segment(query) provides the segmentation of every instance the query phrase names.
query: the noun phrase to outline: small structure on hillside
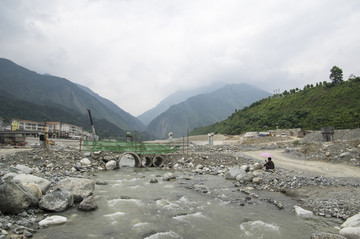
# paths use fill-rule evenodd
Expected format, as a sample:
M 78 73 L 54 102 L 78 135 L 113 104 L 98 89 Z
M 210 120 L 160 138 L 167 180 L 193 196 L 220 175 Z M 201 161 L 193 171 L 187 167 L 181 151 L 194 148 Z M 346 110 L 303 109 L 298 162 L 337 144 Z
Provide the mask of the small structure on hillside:
M 209 133 L 208 135 L 209 145 L 213 145 L 213 139 L 214 133 Z
M 262 137 L 271 136 L 271 133 L 266 131 L 267 132 L 260 132 L 259 131 L 258 136 Z
M 310 131 L 302 130 L 301 129 L 298 133 L 298 138 L 303 138 L 307 135 L 311 133 Z
M 169 134 L 169 142 L 172 143 L 173 137 L 173 132 L 169 132 L 168 136 Z
M 334 139 L 334 127 L 328 126 L 326 126 L 321 128 L 321 132 L 323 137 L 323 141 L 326 142 L 333 141 Z
M 246 132 L 244 136 L 245 137 L 254 137 L 258 136 L 258 132 Z

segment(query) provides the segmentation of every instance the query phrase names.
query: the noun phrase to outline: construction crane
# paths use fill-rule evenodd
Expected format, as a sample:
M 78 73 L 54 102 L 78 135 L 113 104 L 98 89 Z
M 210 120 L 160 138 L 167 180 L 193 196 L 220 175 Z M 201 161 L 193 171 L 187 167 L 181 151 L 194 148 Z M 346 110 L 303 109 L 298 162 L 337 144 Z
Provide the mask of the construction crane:
M 91 113 L 90 109 L 87 109 L 88 111 L 89 116 L 92 129 L 92 134 L 93 140 L 96 140 L 96 136 L 95 129 L 93 122 Z

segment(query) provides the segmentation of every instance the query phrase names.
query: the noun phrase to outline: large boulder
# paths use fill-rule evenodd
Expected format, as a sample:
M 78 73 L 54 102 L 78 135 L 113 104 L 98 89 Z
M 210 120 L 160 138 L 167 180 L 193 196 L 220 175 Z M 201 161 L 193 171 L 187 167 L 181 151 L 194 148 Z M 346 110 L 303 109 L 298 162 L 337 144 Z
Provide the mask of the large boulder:
M 294 205 L 294 209 L 296 214 L 297 215 L 301 217 L 309 217 L 313 216 L 313 212 L 308 210 L 306 210 L 300 207 L 301 206 Z
M 341 226 L 342 228 L 347 227 L 360 227 L 360 213 L 357 214 L 347 219 Z
M 16 169 L 24 173 L 28 174 L 32 174 L 34 171 L 35 170 L 31 168 L 24 165 L 21 165 L 19 164 L 15 166 L 15 170 Z
M 0 212 L 8 214 L 15 214 L 21 212 L 28 207 L 33 203 L 37 201 L 33 194 L 24 187 L 20 181 L 14 179 L 14 175 L 6 175 L 1 178 L 0 183 Z
M 15 181 L 16 180 L 18 180 L 23 184 L 34 184 L 38 186 L 41 190 L 42 194 L 45 194 L 49 188 L 51 183 L 47 180 L 33 175 L 25 174 L 18 174 L 14 176 Z
M 249 172 L 250 170 L 250 166 L 248 165 L 242 165 L 241 168 L 242 169 L 246 172 Z
M 239 174 L 244 175 L 246 174 L 245 170 L 244 170 L 239 166 L 235 166 L 231 168 L 230 168 L 228 172 L 225 174 L 225 178 L 231 180 L 235 180 Z
M 39 207 L 46 210 L 51 211 L 59 212 L 64 211 L 70 207 L 74 204 L 74 198 L 72 194 L 68 191 L 59 189 L 57 189 L 54 191 L 49 193 L 42 197 L 42 198 L 39 203 Z
M 255 177 L 254 173 L 250 172 L 249 172 L 245 174 L 239 174 L 236 178 L 236 180 L 240 182 L 241 183 L 245 183 L 252 182 L 253 178 Z
M 34 200 L 31 202 L 31 206 L 37 206 L 40 199 L 41 199 L 42 195 L 41 189 L 38 186 L 38 185 L 30 183 L 26 183 L 22 185 L 24 186 L 24 188 L 32 195 Z
M 79 204 L 78 209 L 84 211 L 89 211 L 96 210 L 98 208 L 93 198 L 93 196 L 92 198 L 91 196 L 86 198 Z
M 80 162 L 83 167 L 90 167 L 92 163 L 91 162 L 88 158 L 84 158 L 80 160 Z
M 59 181 L 58 185 L 57 185 L 59 189 L 70 191 L 74 196 L 74 201 L 76 202 L 80 202 L 85 198 L 91 195 L 93 192 L 95 188 L 95 181 L 89 179 L 79 178 L 74 178 L 70 177 Z
M 344 227 L 346 228 L 342 228 L 339 233 L 343 236 L 347 238 L 348 239 L 360 239 L 360 227 Z
M 257 184 L 261 184 L 263 181 L 264 180 L 260 177 L 254 177 L 252 180 L 253 183 Z
M 176 176 L 172 173 L 165 173 L 163 176 L 163 181 L 168 181 L 177 179 L 176 178 Z
M 258 163 L 254 163 L 253 167 L 255 171 L 256 170 L 261 170 L 263 166 L 262 164 Z
M 104 162 L 108 162 L 112 160 L 116 161 L 117 157 L 116 156 L 108 155 L 106 156 L 104 156 L 103 159 Z
M 107 162 L 105 166 L 106 170 L 113 170 L 117 168 L 117 162 L 115 160 L 111 160 Z
M 91 157 L 91 152 L 84 152 L 83 155 L 85 157 Z

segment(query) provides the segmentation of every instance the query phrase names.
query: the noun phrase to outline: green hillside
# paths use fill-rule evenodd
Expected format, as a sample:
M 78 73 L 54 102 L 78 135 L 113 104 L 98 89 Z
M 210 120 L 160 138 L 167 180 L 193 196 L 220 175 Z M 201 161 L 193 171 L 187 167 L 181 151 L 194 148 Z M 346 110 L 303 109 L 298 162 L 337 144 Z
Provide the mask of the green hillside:
M 143 130 L 145 127 L 138 119 L 132 116 L 110 102 L 92 92 L 88 89 L 75 84 L 64 78 L 48 75 L 42 75 L 20 66 L 4 58 L 0 58 L 0 86 L 2 95 L 7 94 L 13 96 L 10 98 L 29 102 L 37 105 L 61 107 L 87 116 L 87 109 L 90 108 L 94 118 L 107 120 L 118 127 L 124 130 Z
M 0 58 L 0 118 L 2 118 L 7 122 L 12 118 L 39 121 L 58 121 L 81 126 L 86 130 L 91 131 L 87 108 L 91 109 L 92 114 L 97 134 L 102 138 L 114 137 L 117 138 L 125 136 L 125 131 L 142 131 L 145 127 L 138 119 L 121 109 L 110 101 L 97 95 L 89 89 L 83 86 L 75 84 L 66 79 L 49 75 L 42 75 L 20 66 L 7 59 Z M 142 135 L 148 137 L 144 132 Z
M 300 128 L 310 130 L 320 130 L 322 126 L 334 126 L 335 129 L 356 128 L 360 126 L 360 77 L 352 77 L 347 81 L 329 83 L 325 82 L 316 84 L 316 86 L 310 85 L 305 86 L 303 90 L 295 89 L 260 100 L 245 108 L 234 113 L 225 120 L 205 127 L 195 129 L 191 131 L 190 135 L 206 134 L 210 132 L 233 135 L 243 133 L 249 131 L 260 131 L 279 128 Z

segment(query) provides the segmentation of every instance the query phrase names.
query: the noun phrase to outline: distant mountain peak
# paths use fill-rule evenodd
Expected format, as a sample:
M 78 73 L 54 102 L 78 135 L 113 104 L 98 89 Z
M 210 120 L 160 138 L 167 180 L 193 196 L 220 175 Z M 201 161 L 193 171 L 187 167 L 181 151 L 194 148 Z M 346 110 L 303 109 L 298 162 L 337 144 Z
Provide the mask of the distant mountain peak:
M 168 96 L 164 99 L 157 105 L 153 108 L 149 110 L 138 116 L 138 118 L 143 124 L 147 125 L 154 119 L 159 115 L 164 112 L 168 109 L 173 105 L 175 105 L 184 101 L 190 97 L 197 95 L 211 92 L 224 86 L 226 84 L 222 82 L 216 82 L 209 85 L 201 87 L 195 89 L 185 90 L 180 90 Z
M 271 95 L 271 94 L 256 87 L 246 84 L 231 84 L 225 85 L 208 93 L 204 93 L 193 96 L 180 103 L 173 105 L 150 122 L 146 130 L 158 138 L 166 138 L 168 133 L 172 131 L 175 137 L 185 136 L 189 130 L 214 123 L 225 119 L 236 110 L 247 106 L 256 101 Z

